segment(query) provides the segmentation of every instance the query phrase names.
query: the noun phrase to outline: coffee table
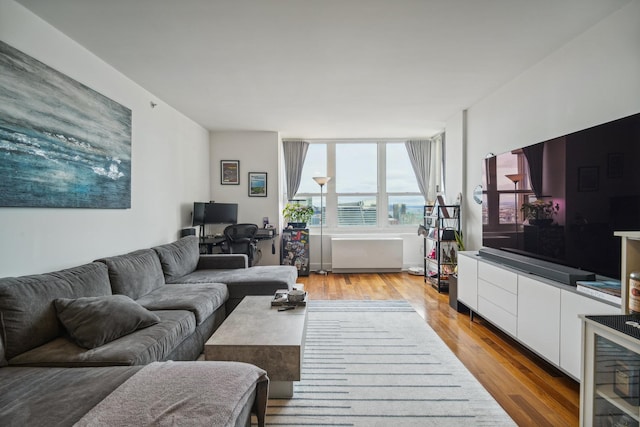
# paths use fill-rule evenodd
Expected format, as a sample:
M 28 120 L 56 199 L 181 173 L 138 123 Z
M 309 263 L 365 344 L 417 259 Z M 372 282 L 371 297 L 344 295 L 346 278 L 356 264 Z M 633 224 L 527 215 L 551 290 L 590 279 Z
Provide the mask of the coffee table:
M 301 376 L 301 365 L 303 357 L 307 315 L 305 306 L 298 306 L 292 310 L 278 312 L 278 307 L 270 307 L 272 296 L 246 296 L 205 344 L 204 352 L 206 360 L 228 361 L 239 361 L 253 364 L 265 370 L 270 380 L 269 397 L 293 397 L 293 381 L 299 381 Z

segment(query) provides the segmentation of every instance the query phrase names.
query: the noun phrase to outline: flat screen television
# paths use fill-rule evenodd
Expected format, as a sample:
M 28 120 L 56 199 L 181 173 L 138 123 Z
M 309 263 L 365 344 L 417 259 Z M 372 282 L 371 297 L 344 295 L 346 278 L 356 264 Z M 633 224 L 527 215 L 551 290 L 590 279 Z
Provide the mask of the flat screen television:
M 579 269 L 607 278 L 620 279 L 621 245 L 620 238 L 613 235 L 614 231 L 640 230 L 640 113 L 532 145 L 516 149 L 483 159 L 482 242 L 483 246 Z

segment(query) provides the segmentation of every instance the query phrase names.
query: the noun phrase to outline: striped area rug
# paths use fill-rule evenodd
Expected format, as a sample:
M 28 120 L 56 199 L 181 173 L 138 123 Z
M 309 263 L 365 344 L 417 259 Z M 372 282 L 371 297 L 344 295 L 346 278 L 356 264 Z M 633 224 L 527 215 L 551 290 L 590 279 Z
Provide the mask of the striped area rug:
M 272 426 L 509 426 L 516 425 L 499 405 L 475 379 L 435 333 L 406 301 L 310 301 L 301 381 L 294 384 L 294 397 L 290 399 L 269 399 L 266 423 Z

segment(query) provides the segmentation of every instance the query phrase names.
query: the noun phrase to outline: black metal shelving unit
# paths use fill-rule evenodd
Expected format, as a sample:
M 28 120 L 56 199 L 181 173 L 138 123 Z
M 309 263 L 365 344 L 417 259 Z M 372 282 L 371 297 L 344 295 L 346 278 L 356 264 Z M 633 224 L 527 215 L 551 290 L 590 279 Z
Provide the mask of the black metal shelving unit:
M 424 225 L 426 232 L 424 239 L 424 279 L 425 283 L 429 282 L 439 292 L 448 291 L 449 278 L 455 271 L 457 264 L 457 254 L 458 248 L 455 235 L 460 233 L 460 205 L 424 205 Z

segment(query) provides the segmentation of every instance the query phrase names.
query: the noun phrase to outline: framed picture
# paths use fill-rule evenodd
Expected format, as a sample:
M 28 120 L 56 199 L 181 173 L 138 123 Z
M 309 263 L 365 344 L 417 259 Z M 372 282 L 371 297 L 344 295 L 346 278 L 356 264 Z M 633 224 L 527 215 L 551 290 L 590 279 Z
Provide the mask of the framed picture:
M 618 179 L 623 177 L 624 173 L 624 155 L 621 153 L 608 153 L 607 173 L 607 177 L 613 179 Z
M 578 191 L 580 192 L 597 191 L 599 187 L 599 169 L 596 165 L 591 167 L 578 167 Z
M 132 168 L 131 153 L 132 113 L 130 109 L 22 52 L 0 41 L 0 198 L 0 207 L 131 209 L 131 184 Z
M 248 180 L 249 182 L 249 189 L 248 193 L 249 197 L 267 197 L 267 173 L 263 172 L 249 172 Z
M 239 160 L 221 160 L 221 185 L 238 185 L 240 182 L 239 178 L 240 174 L 239 167 Z

